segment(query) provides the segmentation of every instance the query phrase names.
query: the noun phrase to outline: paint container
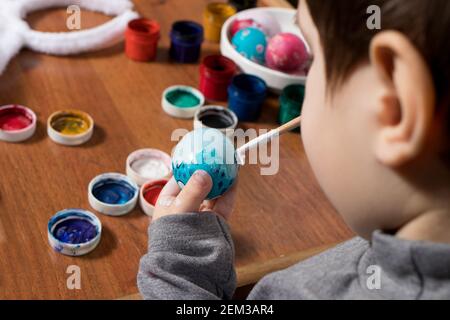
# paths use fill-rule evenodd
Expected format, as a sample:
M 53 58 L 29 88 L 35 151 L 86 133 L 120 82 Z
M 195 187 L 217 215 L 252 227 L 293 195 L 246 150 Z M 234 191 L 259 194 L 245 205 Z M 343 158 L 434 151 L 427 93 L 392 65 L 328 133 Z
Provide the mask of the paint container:
M 62 254 L 72 256 L 79 256 L 87 254 L 96 248 L 101 239 L 102 227 L 100 220 L 92 213 L 88 211 L 80 209 L 67 209 L 59 212 L 48 221 L 48 240 L 51 247 L 56 251 Z
M 26 107 L 19 105 L 6 105 L 0 107 L 0 140 L 11 142 L 20 142 L 28 139 L 33 136 L 36 130 L 37 122 L 37 118 L 35 113 L 30 109 Z
M 279 116 L 278 120 L 280 124 L 284 124 L 290 121 L 299 116 L 300 116 L 305 94 L 305 89 L 304 85 L 291 85 L 283 89 L 282 93 L 279 100 L 280 103 Z M 295 129 L 298 131 L 299 129 Z
M 199 89 L 204 95 L 206 99 L 217 101 L 226 101 L 228 97 L 228 87 L 237 71 L 237 65 L 230 59 L 220 55 L 211 55 L 204 58 L 200 67 L 200 80 Z
M 145 183 L 169 178 L 172 174 L 171 163 L 171 157 L 166 153 L 156 149 L 140 149 L 130 154 L 126 161 L 126 170 L 127 176 L 135 182 L 138 186 L 142 186 Z
M 182 118 L 187 119 L 193 118 L 195 113 L 200 107 L 204 105 L 205 98 L 201 92 L 193 87 L 176 85 L 168 88 L 163 92 L 162 99 L 162 107 L 165 112 L 171 116 L 178 118 Z
M 222 27 L 225 21 L 230 17 L 234 15 L 237 11 L 235 7 L 231 5 L 224 3 L 219 3 L 215 2 L 207 5 L 205 9 L 203 14 L 205 35 L 205 39 L 212 42 L 220 43 L 221 31 Z
M 137 203 L 139 194 L 139 189 L 135 182 L 123 174 L 115 173 L 106 173 L 96 177 L 89 183 L 88 190 L 88 197 L 90 205 L 97 211 L 104 214 L 112 216 L 120 216 L 128 213 L 134 209 Z
M 156 60 L 158 42 L 160 38 L 160 25 L 155 21 L 143 18 L 136 19 L 129 22 L 125 33 L 125 54 L 132 60 L 141 62 L 152 61 Z
M 231 84 L 228 89 L 229 101 L 229 108 L 234 111 L 240 121 L 256 121 L 261 112 L 262 105 L 266 97 L 267 91 L 267 86 L 264 80 L 256 76 L 247 74 L 241 74 L 234 77 Z
M 205 106 L 199 109 L 196 113 L 194 117 L 194 129 L 205 128 L 212 128 L 217 129 L 230 138 L 234 134 L 234 130 L 237 126 L 238 122 L 238 119 L 235 113 L 229 109 L 221 106 L 216 106 L 213 105 L 209 106 Z
M 229 0 L 228 3 L 233 6 L 238 10 L 236 11 L 241 11 L 256 7 L 257 3 L 257 0 Z
M 56 143 L 69 146 L 76 146 L 85 143 L 91 139 L 94 129 L 94 122 L 91 116 L 85 112 L 77 110 L 64 110 L 53 113 L 48 119 L 47 124 L 47 132 L 50 138 Z
M 168 182 L 168 180 L 162 180 L 150 182 L 143 185 L 140 190 L 140 206 L 142 210 L 145 214 L 149 216 L 153 216 L 153 212 L 160 193 L 164 187 Z
M 170 31 L 171 44 L 169 53 L 171 58 L 175 61 L 182 63 L 192 63 L 197 62 L 200 56 L 201 48 L 204 36 L 203 31 L 203 27 L 199 24 L 195 22 L 191 21 L 178 21 L 173 24 L 171 32 Z

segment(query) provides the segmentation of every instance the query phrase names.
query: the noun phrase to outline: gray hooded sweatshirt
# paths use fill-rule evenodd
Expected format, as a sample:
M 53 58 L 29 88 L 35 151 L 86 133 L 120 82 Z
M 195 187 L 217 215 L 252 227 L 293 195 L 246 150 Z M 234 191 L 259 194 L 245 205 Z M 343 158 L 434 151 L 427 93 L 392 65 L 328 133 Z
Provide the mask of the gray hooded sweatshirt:
M 373 234 L 371 243 L 358 237 L 350 240 L 332 249 L 284 270 L 267 275 L 254 288 L 248 298 L 257 300 L 276 299 L 450 299 L 450 245 L 425 242 L 402 240 L 378 231 Z M 228 226 L 223 218 L 211 213 L 188 213 L 190 214 L 167 216 L 159 219 L 149 226 L 149 246 L 148 253 L 142 257 L 137 280 L 139 289 L 145 299 L 181 299 L 185 300 L 210 299 L 231 299 L 236 287 L 236 276 L 234 268 L 234 247 Z

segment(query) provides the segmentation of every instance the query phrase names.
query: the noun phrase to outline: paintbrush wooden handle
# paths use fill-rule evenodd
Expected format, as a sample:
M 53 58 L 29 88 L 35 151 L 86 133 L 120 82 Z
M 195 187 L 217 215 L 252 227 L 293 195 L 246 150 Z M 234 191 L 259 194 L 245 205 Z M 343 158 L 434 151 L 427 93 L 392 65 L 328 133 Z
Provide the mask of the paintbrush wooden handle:
M 301 120 L 301 116 L 298 117 L 288 122 L 274 130 L 278 131 L 278 134 L 281 135 L 291 130 L 295 129 L 300 126 Z
M 300 116 L 283 125 L 266 133 L 261 135 L 254 139 L 250 141 L 246 144 L 237 149 L 237 155 L 243 157 L 246 151 L 251 149 L 260 144 L 266 142 L 270 140 L 277 135 L 281 135 L 287 132 L 300 126 L 301 118 Z

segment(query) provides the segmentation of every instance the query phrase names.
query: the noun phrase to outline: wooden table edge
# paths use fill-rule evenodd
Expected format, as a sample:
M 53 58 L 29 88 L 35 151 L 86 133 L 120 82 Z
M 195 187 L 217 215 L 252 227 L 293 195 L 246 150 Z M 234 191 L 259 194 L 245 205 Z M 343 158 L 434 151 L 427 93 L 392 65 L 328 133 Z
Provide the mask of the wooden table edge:
M 274 259 L 272 259 L 262 263 L 255 263 L 244 267 L 236 268 L 238 288 L 250 285 L 255 284 L 266 275 L 278 271 L 285 269 L 334 247 L 340 243 L 334 243 L 329 245 L 325 245 L 302 251 L 293 253 L 288 255 L 284 255 Z M 117 300 L 142 300 L 141 294 L 137 293 L 118 298 Z

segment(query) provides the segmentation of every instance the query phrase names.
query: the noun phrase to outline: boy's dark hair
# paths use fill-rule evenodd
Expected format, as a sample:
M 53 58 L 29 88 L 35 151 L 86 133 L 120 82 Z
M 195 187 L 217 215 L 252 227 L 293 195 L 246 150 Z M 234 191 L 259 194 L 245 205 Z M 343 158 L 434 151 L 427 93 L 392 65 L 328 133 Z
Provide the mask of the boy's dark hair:
M 450 0 L 444 0 L 307 0 L 309 11 L 320 35 L 326 63 L 326 72 L 328 80 L 333 86 L 344 80 L 352 72 L 355 67 L 369 59 L 369 48 L 372 38 L 379 32 L 383 30 L 394 30 L 403 32 L 421 53 L 431 70 L 436 90 L 438 108 L 448 108 L 450 83 L 450 41 L 448 37 L 450 30 Z M 377 5 L 381 10 L 381 30 L 369 30 L 367 23 L 369 16 L 367 10 L 370 5 Z M 450 114 L 447 113 L 447 126 L 450 136 Z

